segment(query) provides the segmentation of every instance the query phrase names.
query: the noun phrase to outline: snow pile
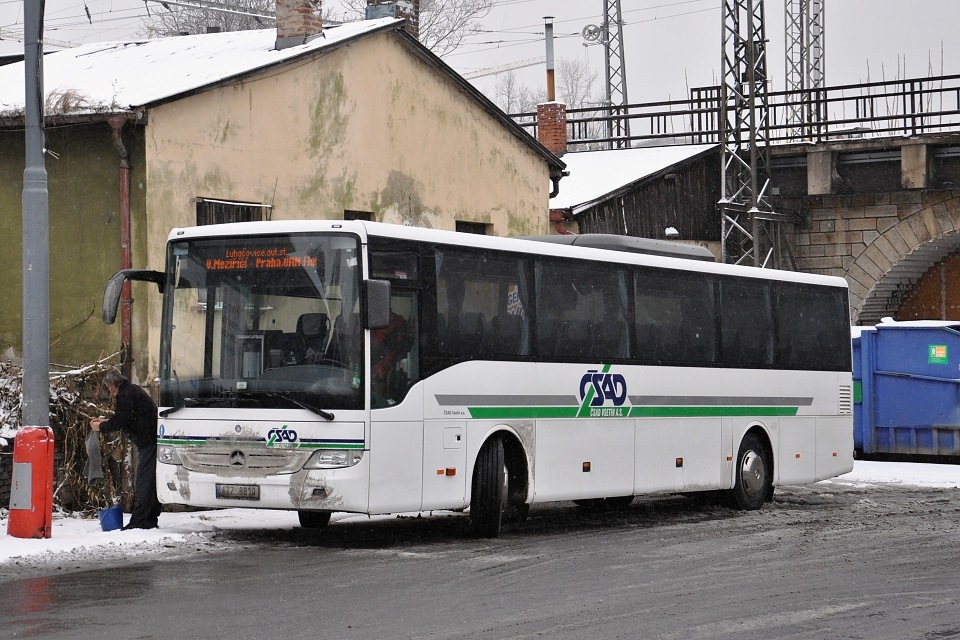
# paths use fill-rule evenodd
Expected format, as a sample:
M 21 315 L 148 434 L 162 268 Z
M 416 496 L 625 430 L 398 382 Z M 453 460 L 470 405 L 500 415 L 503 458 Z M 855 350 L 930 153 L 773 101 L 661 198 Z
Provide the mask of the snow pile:
M 0 525 L 2 532 L 0 539 L 0 567 L 10 565 L 22 568 L 43 567 L 54 567 L 65 570 L 78 569 L 97 563 L 174 555 L 214 549 L 213 534 L 220 529 L 238 530 L 256 528 L 292 528 L 299 525 L 295 512 L 234 509 L 184 513 L 163 513 L 160 519 L 161 529 L 102 531 L 98 519 L 67 513 L 54 513 L 51 539 L 21 539 L 7 535 L 9 510 L 3 508 L 0 512 Z M 129 515 L 125 515 L 124 522 L 129 522 Z
M 948 488 L 960 488 L 960 466 L 948 464 L 897 463 L 886 462 L 856 461 L 853 471 L 837 478 L 823 481 L 823 483 L 836 483 L 855 486 L 867 486 L 879 484 L 899 484 L 911 486 Z

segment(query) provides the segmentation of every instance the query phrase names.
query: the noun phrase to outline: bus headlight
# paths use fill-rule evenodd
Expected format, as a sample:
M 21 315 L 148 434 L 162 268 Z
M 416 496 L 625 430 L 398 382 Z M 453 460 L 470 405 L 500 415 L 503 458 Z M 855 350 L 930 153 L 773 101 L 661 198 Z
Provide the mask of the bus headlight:
M 359 463 L 363 456 L 363 450 L 317 450 L 304 465 L 304 469 L 326 469 L 348 467 L 353 466 Z
M 182 465 L 179 455 L 175 447 L 168 445 L 158 445 L 157 450 L 157 461 L 160 463 L 174 465 Z

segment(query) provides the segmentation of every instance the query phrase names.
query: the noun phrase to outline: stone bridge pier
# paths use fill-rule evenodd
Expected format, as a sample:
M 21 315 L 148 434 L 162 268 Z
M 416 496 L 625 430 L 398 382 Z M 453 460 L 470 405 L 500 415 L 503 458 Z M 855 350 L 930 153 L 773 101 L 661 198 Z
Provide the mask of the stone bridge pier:
M 875 324 L 888 315 L 898 320 L 925 319 L 960 320 L 960 135 L 940 134 L 926 138 L 863 140 L 842 140 L 814 145 L 792 145 L 772 150 L 771 170 L 775 209 L 796 215 L 793 242 L 798 271 L 843 276 L 850 286 L 851 317 L 854 324 Z

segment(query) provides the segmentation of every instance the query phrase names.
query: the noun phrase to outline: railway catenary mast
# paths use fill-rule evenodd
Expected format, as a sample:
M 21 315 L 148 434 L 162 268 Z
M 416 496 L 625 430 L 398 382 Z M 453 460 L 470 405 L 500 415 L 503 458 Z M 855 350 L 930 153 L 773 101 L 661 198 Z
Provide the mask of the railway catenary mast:
M 623 36 L 623 24 L 620 0 L 604 0 L 604 19 L 603 28 L 605 55 L 606 89 L 606 99 L 609 106 L 611 119 L 607 123 L 607 137 L 611 139 L 609 148 L 630 148 L 630 126 L 627 114 L 629 101 L 627 91 Z
M 821 93 L 825 86 L 824 0 L 785 0 L 785 31 L 786 35 L 785 58 L 785 89 L 791 94 L 787 116 L 791 129 L 791 135 L 797 139 L 814 139 L 819 125 L 824 121 L 825 115 Z
M 718 207 L 721 218 L 721 253 L 723 262 L 777 268 L 794 268 L 794 261 L 783 233 L 783 225 L 788 217 L 774 211 L 769 199 L 768 96 L 768 79 L 763 0 L 723 0 L 722 17 L 722 67 L 720 137 L 722 146 L 721 181 L 721 197 Z

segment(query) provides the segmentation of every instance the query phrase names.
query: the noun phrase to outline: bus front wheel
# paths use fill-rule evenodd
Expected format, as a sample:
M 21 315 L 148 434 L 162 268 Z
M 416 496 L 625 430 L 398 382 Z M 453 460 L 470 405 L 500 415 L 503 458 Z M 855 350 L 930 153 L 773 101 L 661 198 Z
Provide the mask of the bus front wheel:
M 741 443 L 736 461 L 734 485 L 729 494 L 731 506 L 743 510 L 759 510 L 772 492 L 771 466 L 768 452 L 757 435 L 751 433 L 746 435 Z
M 495 538 L 499 535 L 504 511 L 507 503 L 508 489 L 508 478 L 503 443 L 500 438 L 494 437 L 485 443 L 478 454 L 474 469 L 470 507 L 470 525 L 472 534 L 477 537 Z
M 301 528 L 314 529 L 324 528 L 329 524 L 331 517 L 331 511 L 298 511 L 298 517 Z

